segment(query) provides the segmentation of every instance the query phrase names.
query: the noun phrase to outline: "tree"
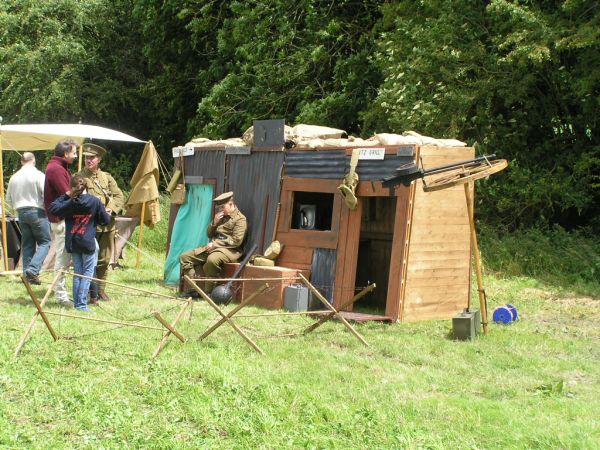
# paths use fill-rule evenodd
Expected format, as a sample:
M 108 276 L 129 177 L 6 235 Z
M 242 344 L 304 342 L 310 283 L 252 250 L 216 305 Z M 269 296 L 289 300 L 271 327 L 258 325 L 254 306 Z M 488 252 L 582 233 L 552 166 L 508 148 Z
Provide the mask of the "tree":
M 451 2 L 430 0 L 417 3 L 405 1 L 387 5 L 384 10 L 377 62 L 384 75 L 377 99 L 365 118 L 366 128 L 399 131 L 413 129 L 435 136 L 458 137 L 472 143 L 477 142 L 482 152 L 494 152 L 511 160 L 511 168 L 481 186 L 481 210 L 487 222 L 512 227 L 525 225 L 555 223 L 571 226 L 589 223 L 597 216 L 599 159 L 597 112 L 599 92 L 598 24 L 600 13 L 592 1 L 539 1 L 523 3 L 495 0 L 487 4 L 466 0 Z
M 344 1 L 329 3 L 310 0 L 293 1 L 278 0 L 266 2 L 253 1 L 249 2 L 234 1 L 229 4 L 229 13 L 217 33 L 217 52 L 208 69 L 200 73 L 213 81 L 209 91 L 199 104 L 197 114 L 191 124 L 191 129 L 210 137 L 238 135 L 256 119 L 281 117 L 290 122 L 303 121 L 341 127 L 349 131 L 360 131 L 360 114 L 374 95 L 379 73 L 368 64 L 368 58 L 373 46 L 371 30 L 379 15 L 379 1 Z

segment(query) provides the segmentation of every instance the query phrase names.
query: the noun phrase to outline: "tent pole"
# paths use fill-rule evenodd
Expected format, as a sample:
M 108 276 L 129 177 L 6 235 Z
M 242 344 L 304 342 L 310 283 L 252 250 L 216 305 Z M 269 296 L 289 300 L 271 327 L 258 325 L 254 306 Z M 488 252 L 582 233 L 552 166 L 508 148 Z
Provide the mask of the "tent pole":
M 79 145 L 78 158 L 78 172 L 81 172 L 82 168 L 83 149 L 83 142 Z
M 0 198 L 1 220 L 2 244 L 2 251 L 4 268 L 5 272 L 9 270 L 8 264 L 7 245 L 6 218 L 6 206 L 4 189 L 3 168 L 3 160 L 2 137 L 1 124 L 2 120 L 0 116 Z
M 141 206 L 141 210 L 139 230 L 138 241 L 138 246 L 136 260 L 136 269 L 139 269 L 140 265 L 140 261 L 142 241 L 142 237 L 145 217 L 145 214 L 146 202 L 144 201 Z

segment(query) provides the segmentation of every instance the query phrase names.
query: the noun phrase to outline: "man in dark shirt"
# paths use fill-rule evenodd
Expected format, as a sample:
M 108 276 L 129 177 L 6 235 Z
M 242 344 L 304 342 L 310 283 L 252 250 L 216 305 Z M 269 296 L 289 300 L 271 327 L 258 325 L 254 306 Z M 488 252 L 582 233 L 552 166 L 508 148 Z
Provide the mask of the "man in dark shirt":
M 56 251 L 54 268 L 55 272 L 61 270 L 67 270 L 71 262 L 70 254 L 65 251 L 65 225 L 64 218 L 56 216 L 50 213 L 48 209 L 51 203 L 57 198 L 66 193 L 69 189 L 71 177 L 67 167 L 77 158 L 77 143 L 71 140 L 62 140 L 56 144 L 54 151 L 54 155 L 47 163 L 44 190 L 44 207 L 47 214 Z M 55 294 L 57 303 L 67 306 L 73 306 L 66 288 L 65 278 L 62 274 L 55 285 Z

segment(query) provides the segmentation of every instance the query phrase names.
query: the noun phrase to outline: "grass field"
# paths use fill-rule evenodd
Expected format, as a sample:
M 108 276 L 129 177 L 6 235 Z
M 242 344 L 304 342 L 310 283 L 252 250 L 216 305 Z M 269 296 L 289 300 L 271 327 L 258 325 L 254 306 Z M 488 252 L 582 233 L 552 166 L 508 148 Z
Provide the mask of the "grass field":
M 305 337 L 269 338 L 265 336 L 299 331 L 313 321 L 303 317 L 240 319 L 236 322 L 266 351 L 264 357 L 257 354 L 229 326 L 222 327 L 204 341 L 196 339 L 217 316 L 204 302 L 195 303 L 191 316 L 186 314 L 177 327 L 189 340 L 184 344 L 173 338 L 155 361 L 149 358 L 161 338 L 161 331 L 127 328 L 49 316 L 61 339 L 54 343 L 40 319 L 18 359 L 14 357 L 15 348 L 35 309 L 17 278 L 0 277 L 0 448 L 529 448 L 600 449 L 600 289 L 593 270 L 598 260 L 598 242 L 592 243 L 592 273 L 556 272 L 540 267 L 536 276 L 528 275 L 509 239 L 499 241 L 483 236 L 481 249 L 493 252 L 485 278 L 490 308 L 509 302 L 517 306 L 521 320 L 508 326 L 490 325 L 489 335 L 468 343 L 450 340 L 451 320 L 389 325 L 370 323 L 356 326 L 371 346 L 366 348 L 339 323 L 329 323 Z M 177 313 L 179 303 L 110 287 L 113 301 L 96 308 L 95 317 L 116 320 L 141 320 L 141 324 L 156 325 L 150 313 L 156 309 L 171 321 Z M 173 291 L 161 286 L 162 269 L 154 260 L 162 258 L 159 249 L 163 238 L 160 231 L 148 232 L 150 258 L 143 258 L 141 270 L 134 269 L 134 253 L 128 252 L 123 268 L 110 273 L 111 281 L 169 294 Z M 523 236 L 517 249 L 536 237 Z M 52 301 L 47 310 L 60 311 Z M 501 257 L 508 248 L 511 257 Z M 41 297 L 44 288 L 35 289 Z

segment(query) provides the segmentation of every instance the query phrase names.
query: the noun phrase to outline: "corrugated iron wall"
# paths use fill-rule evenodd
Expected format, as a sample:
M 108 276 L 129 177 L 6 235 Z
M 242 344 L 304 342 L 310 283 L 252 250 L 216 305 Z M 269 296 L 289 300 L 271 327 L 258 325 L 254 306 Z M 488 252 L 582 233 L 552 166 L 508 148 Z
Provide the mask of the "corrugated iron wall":
M 341 179 L 348 173 L 350 165 L 350 156 L 345 156 L 345 150 L 305 151 L 292 150 L 286 153 L 285 175 L 298 178 Z M 384 160 L 359 160 L 357 167 L 357 172 L 361 181 L 377 181 L 387 176 L 394 175 L 398 167 L 403 164 L 411 163 L 413 160 L 412 156 L 385 155 Z
M 333 297 L 336 266 L 337 250 L 333 249 L 316 248 L 313 253 L 311 268 L 311 282 L 323 295 L 331 304 Z
M 248 220 L 249 228 L 244 248 L 250 248 L 253 243 L 258 245 L 260 254 L 271 243 L 275 221 L 275 215 L 279 201 L 281 184 L 281 174 L 284 158 L 284 152 L 266 151 L 264 152 L 253 152 L 249 155 L 230 155 L 228 166 L 228 189 L 234 191 L 237 205 Z
M 215 197 L 224 192 L 225 162 L 225 150 L 217 149 L 211 149 L 207 150 L 203 149 L 195 152 L 193 156 L 184 157 L 185 176 L 202 176 L 209 179 L 216 179 Z

